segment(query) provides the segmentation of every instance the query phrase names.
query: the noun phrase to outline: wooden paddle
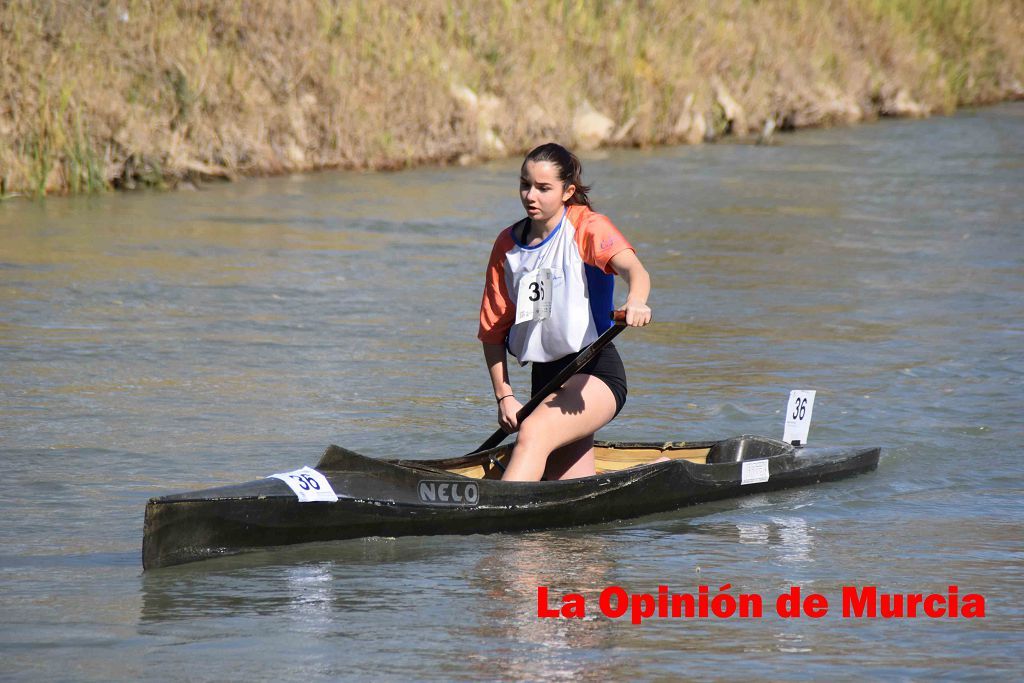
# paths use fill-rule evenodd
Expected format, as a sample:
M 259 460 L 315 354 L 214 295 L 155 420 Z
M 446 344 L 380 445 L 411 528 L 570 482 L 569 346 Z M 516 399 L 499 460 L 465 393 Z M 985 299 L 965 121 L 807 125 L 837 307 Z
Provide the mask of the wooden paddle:
M 591 360 L 616 336 L 625 328 L 625 311 L 613 311 L 610 317 L 615 323 L 596 339 L 591 345 L 587 347 L 568 365 L 564 368 L 534 395 L 530 399 L 517 413 L 517 420 L 520 425 L 548 395 L 559 388 L 572 376 Z M 479 447 L 467 455 L 472 455 L 493 448 L 501 443 L 510 434 L 500 427 Z M 490 459 L 503 473 L 507 468 L 492 454 Z

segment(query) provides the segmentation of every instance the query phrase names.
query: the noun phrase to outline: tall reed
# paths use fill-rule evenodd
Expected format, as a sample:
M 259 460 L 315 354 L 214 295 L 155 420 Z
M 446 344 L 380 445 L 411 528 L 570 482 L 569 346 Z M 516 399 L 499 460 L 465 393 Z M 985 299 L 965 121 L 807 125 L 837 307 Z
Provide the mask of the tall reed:
M 581 112 L 596 111 L 612 123 L 603 144 L 651 145 L 754 132 L 769 122 L 795 126 L 832 125 L 885 115 L 924 115 L 1024 94 L 1024 5 L 1018 0 L 673 0 L 393 0 L 162 0 L 9 0 L 0 4 L 0 195 L 83 192 L 194 179 L 339 167 L 381 169 L 517 153 L 546 138 L 576 141 Z

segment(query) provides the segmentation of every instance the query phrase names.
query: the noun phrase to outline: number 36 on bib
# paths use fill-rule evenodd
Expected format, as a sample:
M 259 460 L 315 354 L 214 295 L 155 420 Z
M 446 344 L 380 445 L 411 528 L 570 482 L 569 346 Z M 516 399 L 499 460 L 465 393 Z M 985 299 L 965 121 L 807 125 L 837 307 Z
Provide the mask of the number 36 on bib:
M 539 268 L 523 275 L 519 282 L 516 309 L 516 324 L 533 320 L 541 321 L 550 317 L 553 280 L 553 270 L 549 268 Z

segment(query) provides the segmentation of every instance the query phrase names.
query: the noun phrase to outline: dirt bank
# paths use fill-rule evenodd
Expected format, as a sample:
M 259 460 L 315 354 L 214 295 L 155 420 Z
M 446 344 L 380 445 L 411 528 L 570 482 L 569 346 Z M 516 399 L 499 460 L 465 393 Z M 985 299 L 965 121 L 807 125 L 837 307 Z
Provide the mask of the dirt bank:
M 727 135 L 755 135 L 773 128 L 843 124 L 883 116 L 922 116 L 1022 96 L 1024 88 L 1024 5 L 1018 0 L 723 0 L 692 3 L 560 0 L 433 0 L 386 2 L 191 0 L 89 2 L 85 0 L 13 0 L 0 4 L 0 196 L 72 192 L 328 168 L 389 168 L 518 154 L 541 140 L 556 139 L 581 147 L 699 142 Z

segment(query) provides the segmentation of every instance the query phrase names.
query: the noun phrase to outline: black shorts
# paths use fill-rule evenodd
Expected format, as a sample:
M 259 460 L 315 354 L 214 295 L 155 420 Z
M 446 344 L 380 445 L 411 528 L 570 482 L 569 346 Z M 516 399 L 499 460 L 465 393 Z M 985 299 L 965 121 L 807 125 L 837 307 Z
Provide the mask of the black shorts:
M 613 344 L 609 343 L 577 373 L 595 376 L 604 382 L 609 388 L 613 394 L 616 406 L 615 415 L 620 412 L 625 403 L 627 395 L 627 382 L 624 367 L 620 357 Z M 551 362 L 532 363 L 532 388 L 531 395 L 535 395 L 539 391 L 565 367 L 571 363 L 580 353 L 576 352 Z

